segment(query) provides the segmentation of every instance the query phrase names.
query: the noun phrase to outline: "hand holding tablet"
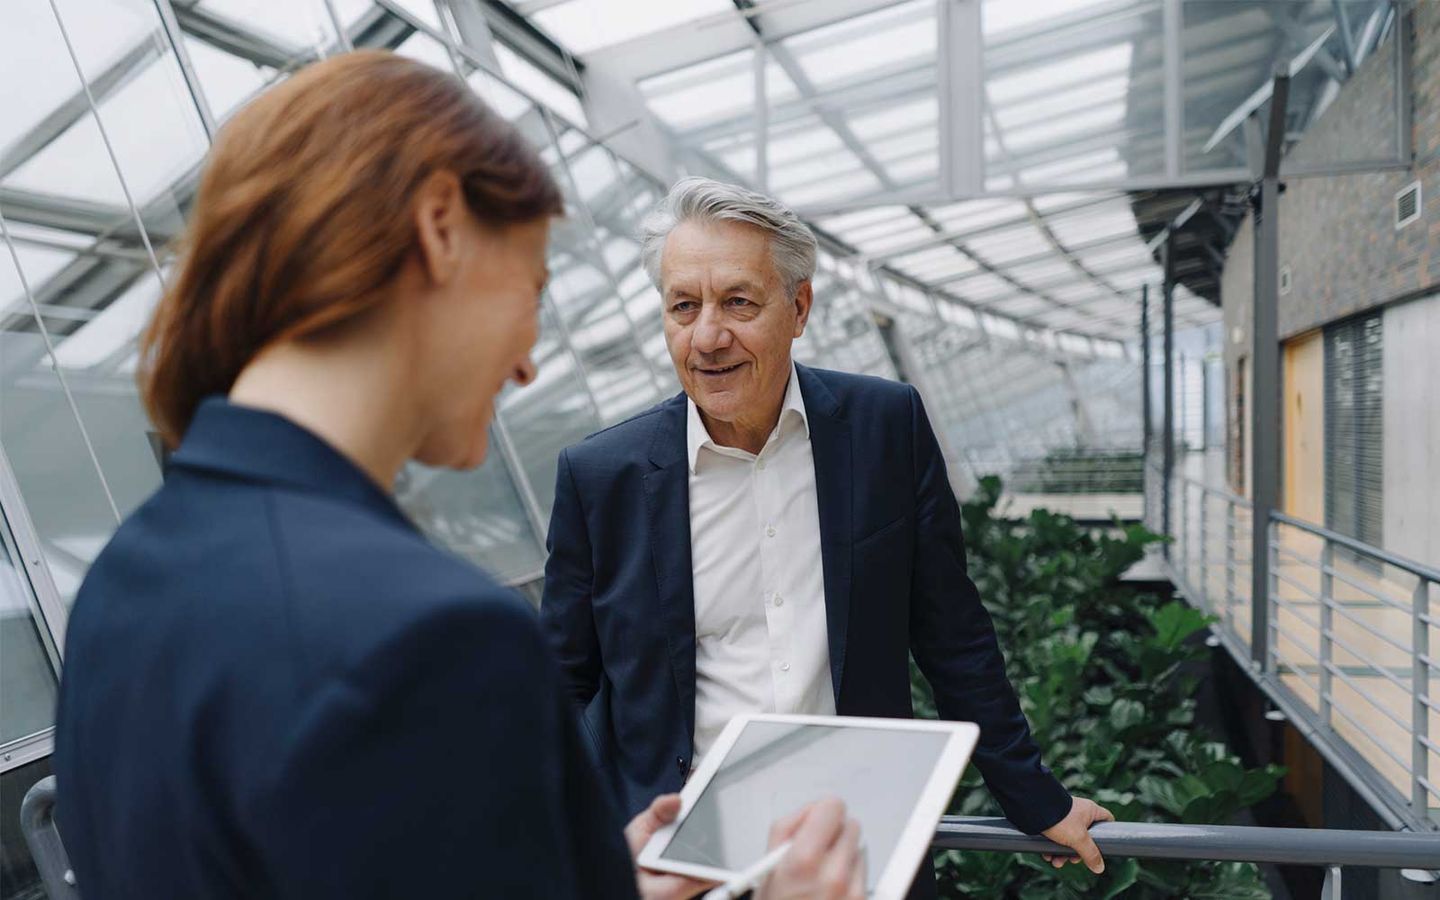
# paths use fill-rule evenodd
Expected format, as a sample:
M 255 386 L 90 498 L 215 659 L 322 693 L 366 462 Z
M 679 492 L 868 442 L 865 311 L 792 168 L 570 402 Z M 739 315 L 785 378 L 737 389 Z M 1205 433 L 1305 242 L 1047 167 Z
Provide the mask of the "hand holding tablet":
M 814 867 L 842 830 L 865 865 L 845 867 L 844 877 L 861 871 L 859 895 L 898 899 L 905 895 L 933 836 L 934 829 L 979 737 L 974 724 L 860 718 L 757 715 L 734 718 L 681 795 L 682 808 L 676 821 L 657 831 L 638 859 L 641 866 L 725 883 L 753 870 L 774 849 L 788 840 L 796 845 L 778 861 L 777 877 L 790 866 Z M 802 846 L 807 826 L 829 835 Z M 843 866 L 844 853 L 829 852 L 824 856 L 834 866 Z

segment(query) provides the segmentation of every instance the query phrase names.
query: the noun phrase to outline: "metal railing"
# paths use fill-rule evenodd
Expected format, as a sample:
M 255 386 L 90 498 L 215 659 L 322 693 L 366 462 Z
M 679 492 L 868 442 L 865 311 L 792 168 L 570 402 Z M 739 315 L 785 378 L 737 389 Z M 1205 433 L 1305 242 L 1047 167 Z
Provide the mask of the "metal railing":
M 1431 648 L 1440 640 L 1440 622 L 1431 599 L 1440 593 L 1440 571 L 1292 516 L 1272 511 L 1266 524 L 1268 589 L 1263 610 L 1251 601 L 1253 507 L 1246 499 L 1177 471 L 1166 494 L 1159 467 L 1147 464 L 1147 522 L 1160 531 L 1168 503 L 1171 542 L 1165 554 L 1174 583 L 1192 604 L 1217 617 L 1216 635 L 1284 713 L 1392 828 L 1435 830 L 1440 807 L 1440 690 L 1440 667 Z M 1257 618 L 1263 623 L 1257 635 L 1252 626 Z
M 1206 825 L 1130 823 L 1100 823 L 1090 830 L 1097 846 L 1105 857 L 1288 864 L 1323 867 L 1326 871 L 1322 900 L 1339 900 L 1342 896 L 1342 866 L 1356 866 L 1410 870 L 1406 874 L 1418 881 L 1434 881 L 1440 862 L 1440 834 L 1424 833 Z M 1039 836 L 1025 835 L 1004 819 L 944 816 L 932 845 L 938 849 L 1074 855 L 1071 851 Z
M 1341 900 L 1341 866 L 1407 869 L 1418 880 L 1434 881 L 1440 864 L 1440 834 L 1133 823 L 1101 823 L 1090 830 L 1099 850 L 1108 857 L 1227 861 L 1311 865 L 1327 869 L 1322 900 Z M 78 887 L 54 819 L 56 793 L 53 775 L 34 784 L 22 802 L 22 830 L 50 900 L 79 900 Z M 1071 851 L 1039 836 L 1025 835 L 1004 819 L 946 816 L 939 823 L 932 846 L 941 849 L 1073 855 Z

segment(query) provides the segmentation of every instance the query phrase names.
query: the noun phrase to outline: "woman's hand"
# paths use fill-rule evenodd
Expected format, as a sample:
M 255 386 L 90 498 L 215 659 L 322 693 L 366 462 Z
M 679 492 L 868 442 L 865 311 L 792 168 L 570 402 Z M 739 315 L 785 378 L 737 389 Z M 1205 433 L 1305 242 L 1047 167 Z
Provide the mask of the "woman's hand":
M 637 887 L 642 900 L 687 900 L 712 887 L 713 883 L 676 874 L 656 872 L 636 866 Z M 637 857 L 656 831 L 675 820 L 681 807 L 679 794 L 668 794 L 657 797 L 648 808 L 635 817 L 625 828 L 625 836 L 633 858 Z

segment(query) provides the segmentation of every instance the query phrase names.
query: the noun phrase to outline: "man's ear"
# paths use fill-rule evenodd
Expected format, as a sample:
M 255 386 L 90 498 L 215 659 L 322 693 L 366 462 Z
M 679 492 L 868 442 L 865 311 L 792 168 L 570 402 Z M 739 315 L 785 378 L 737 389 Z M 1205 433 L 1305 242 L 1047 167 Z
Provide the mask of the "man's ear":
M 798 338 L 803 335 L 813 303 L 813 289 L 811 281 L 805 280 L 797 288 L 794 303 L 796 316 L 793 337 Z
M 433 284 L 442 285 L 451 281 L 460 265 L 462 250 L 462 232 L 466 224 L 468 209 L 460 182 L 454 172 L 438 171 L 427 177 L 418 190 L 413 214 L 415 219 L 418 252 L 423 270 Z

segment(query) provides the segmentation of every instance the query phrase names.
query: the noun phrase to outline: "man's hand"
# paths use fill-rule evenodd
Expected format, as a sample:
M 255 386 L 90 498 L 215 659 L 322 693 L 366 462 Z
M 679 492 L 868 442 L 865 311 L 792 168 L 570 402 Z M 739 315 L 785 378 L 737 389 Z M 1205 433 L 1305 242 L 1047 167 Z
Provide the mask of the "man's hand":
M 1045 854 L 1044 858 L 1056 868 L 1061 868 L 1067 863 L 1084 862 L 1090 870 L 1096 874 L 1104 873 L 1104 862 L 1099 850 L 1089 834 L 1089 827 L 1098 822 L 1114 821 L 1114 817 L 1109 811 L 1090 800 L 1081 798 L 1072 798 L 1072 809 L 1059 823 L 1042 832 L 1043 836 L 1058 844 L 1071 848 L 1077 853 L 1078 857 Z
M 625 836 L 633 858 L 637 856 L 657 830 L 675 820 L 681 807 L 679 794 L 668 794 L 657 797 L 648 808 L 635 817 L 625 828 Z M 676 874 L 662 873 L 636 867 L 637 886 L 642 900 L 686 900 L 712 887 L 712 883 Z

